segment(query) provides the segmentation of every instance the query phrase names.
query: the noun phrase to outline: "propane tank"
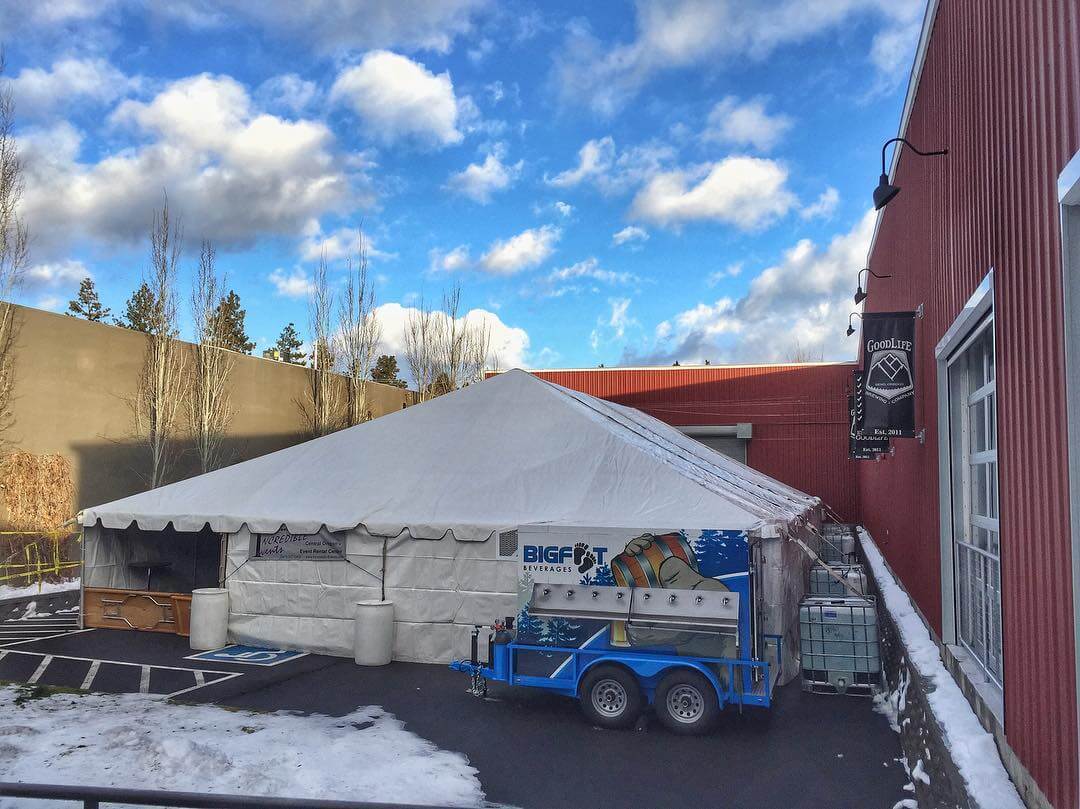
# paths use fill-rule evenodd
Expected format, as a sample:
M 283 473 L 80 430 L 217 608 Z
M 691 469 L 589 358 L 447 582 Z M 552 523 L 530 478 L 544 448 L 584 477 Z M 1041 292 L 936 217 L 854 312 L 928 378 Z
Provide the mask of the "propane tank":
M 514 639 L 514 634 L 511 630 L 513 618 L 508 618 L 504 620 L 497 620 L 493 626 L 495 631 L 491 643 L 491 665 L 495 679 L 505 681 L 509 680 L 510 652 L 508 646 Z

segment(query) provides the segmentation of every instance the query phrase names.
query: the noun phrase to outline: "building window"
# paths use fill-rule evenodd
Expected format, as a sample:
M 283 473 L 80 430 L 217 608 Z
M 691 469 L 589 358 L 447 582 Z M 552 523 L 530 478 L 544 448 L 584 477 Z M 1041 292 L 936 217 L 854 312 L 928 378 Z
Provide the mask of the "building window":
M 978 325 L 964 345 L 950 359 L 948 364 L 952 532 L 954 563 L 957 639 L 983 667 L 991 680 L 1001 687 L 1002 679 L 1001 585 L 996 402 L 996 385 L 993 319 L 992 315 Z

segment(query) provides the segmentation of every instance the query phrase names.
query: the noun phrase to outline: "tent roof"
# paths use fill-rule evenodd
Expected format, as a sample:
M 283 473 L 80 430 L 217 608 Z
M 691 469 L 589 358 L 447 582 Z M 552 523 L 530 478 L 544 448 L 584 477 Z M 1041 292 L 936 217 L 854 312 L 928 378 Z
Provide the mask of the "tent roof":
M 714 451 L 665 424 L 637 411 L 558 386 L 517 369 L 420 405 L 274 453 L 83 511 L 82 524 L 124 529 L 134 523 L 145 529 L 200 530 L 206 523 L 217 532 L 235 532 L 246 524 L 253 532 L 273 532 L 283 525 L 296 534 L 361 527 L 374 534 L 395 536 L 407 529 L 414 538 L 439 538 L 450 532 L 461 541 L 489 539 L 493 531 L 535 522 L 620 526 L 749 529 L 766 523 L 789 524 L 802 516 L 819 501 Z

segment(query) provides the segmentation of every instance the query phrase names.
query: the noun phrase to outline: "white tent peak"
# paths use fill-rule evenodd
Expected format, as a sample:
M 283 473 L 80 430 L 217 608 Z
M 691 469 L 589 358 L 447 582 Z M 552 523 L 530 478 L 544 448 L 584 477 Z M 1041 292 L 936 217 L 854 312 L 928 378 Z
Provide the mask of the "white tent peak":
M 483 541 L 499 530 L 539 521 L 613 527 L 752 529 L 767 523 L 786 525 L 802 519 L 819 501 L 718 453 L 642 412 L 552 384 L 522 370 L 512 370 L 423 404 L 245 462 L 83 511 L 82 524 L 162 530 L 170 523 L 181 532 L 204 528 L 231 534 L 245 525 L 254 532 L 273 532 L 285 525 L 294 534 L 362 527 L 372 534 L 433 539 L 450 534 L 462 541 Z

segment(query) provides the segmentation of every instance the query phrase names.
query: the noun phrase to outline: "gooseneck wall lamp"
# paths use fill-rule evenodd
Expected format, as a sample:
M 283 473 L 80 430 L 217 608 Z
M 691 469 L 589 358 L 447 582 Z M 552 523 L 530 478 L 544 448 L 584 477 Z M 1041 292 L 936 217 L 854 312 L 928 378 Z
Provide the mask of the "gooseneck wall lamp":
M 849 321 L 848 326 L 846 332 L 846 336 L 850 336 L 854 334 L 855 330 L 852 324 L 852 317 L 860 317 L 862 320 L 862 315 L 855 312 L 849 313 Z
M 880 275 L 874 272 L 869 268 L 865 268 L 860 270 L 857 276 L 857 290 L 854 296 L 854 300 L 855 304 L 859 304 L 868 297 L 868 293 L 863 290 L 861 285 L 861 281 L 863 273 L 868 273 L 876 278 L 883 279 L 891 278 L 891 274 Z
M 901 143 L 920 156 L 939 156 L 948 154 L 948 149 L 929 151 L 921 151 L 904 138 L 897 137 L 887 140 L 882 146 L 882 172 L 879 179 L 879 183 L 873 194 L 874 206 L 875 210 L 880 210 L 886 205 L 900 192 L 900 188 L 891 184 L 886 170 L 885 159 L 885 153 L 888 146 L 894 142 Z

